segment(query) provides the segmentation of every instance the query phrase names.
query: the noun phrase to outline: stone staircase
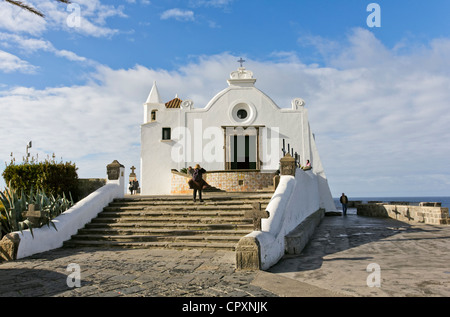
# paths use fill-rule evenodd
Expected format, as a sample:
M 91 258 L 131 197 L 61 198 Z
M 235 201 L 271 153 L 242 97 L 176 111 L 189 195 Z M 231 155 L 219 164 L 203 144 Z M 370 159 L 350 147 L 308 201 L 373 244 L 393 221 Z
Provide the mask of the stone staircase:
M 179 196 L 128 196 L 123 199 L 113 201 L 94 219 L 69 240 L 64 243 L 64 247 L 75 247 L 84 246 L 97 247 L 158 248 L 189 249 L 212 249 L 235 250 L 235 246 L 242 237 L 253 231 L 253 220 L 245 217 L 245 212 L 252 209 L 252 203 L 261 201 L 261 208 L 266 207 L 273 193 L 205 193 L 203 195 L 204 202 L 193 202 L 191 195 Z

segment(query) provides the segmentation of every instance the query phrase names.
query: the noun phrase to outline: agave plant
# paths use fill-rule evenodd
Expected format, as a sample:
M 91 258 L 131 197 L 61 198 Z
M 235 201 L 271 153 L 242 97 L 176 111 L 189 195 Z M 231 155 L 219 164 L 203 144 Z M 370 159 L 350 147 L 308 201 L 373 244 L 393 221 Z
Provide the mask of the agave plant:
M 19 197 L 18 193 L 13 189 L 8 189 L 4 193 L 0 191 L 0 199 L 3 205 L 4 209 L 4 215 L 1 219 L 3 230 L 8 233 L 15 231 L 21 231 L 30 227 L 30 221 L 23 218 L 23 212 L 27 210 L 28 206 L 23 191 Z
M 75 204 L 70 194 L 68 199 L 65 195 L 55 197 L 52 195 L 48 196 L 41 190 L 36 190 L 35 192 L 32 188 L 27 196 L 23 190 L 19 193 L 15 190 L 10 188 L 4 193 L 0 191 L 0 200 L 4 207 L 4 217 L 0 218 L 2 230 L 7 233 L 15 231 L 22 231 L 25 229 L 30 229 L 32 235 L 34 233 L 32 232 L 33 225 L 30 220 L 26 219 L 24 215 L 28 209 L 28 207 L 31 203 L 35 205 L 36 210 L 41 210 L 42 216 L 39 221 L 38 227 L 45 225 L 49 226 L 52 225 L 56 231 L 56 227 L 52 220 Z
M 64 192 L 62 197 L 60 196 L 54 197 L 54 195 L 46 195 L 42 190 L 38 190 L 34 193 L 32 190 L 28 199 L 29 204 L 33 203 L 43 214 L 43 217 L 41 218 L 41 222 L 39 226 L 47 225 L 48 226 L 52 225 L 56 229 L 55 224 L 51 220 L 55 218 L 62 213 L 74 205 L 74 203 L 71 195 L 69 192 L 70 198 L 66 198 Z

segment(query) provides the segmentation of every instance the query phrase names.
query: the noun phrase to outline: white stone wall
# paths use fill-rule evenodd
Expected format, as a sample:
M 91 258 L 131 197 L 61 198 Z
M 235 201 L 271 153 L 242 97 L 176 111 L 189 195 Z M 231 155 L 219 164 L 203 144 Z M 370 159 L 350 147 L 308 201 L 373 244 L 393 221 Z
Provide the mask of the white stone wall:
M 270 215 L 268 219 L 262 219 L 261 223 L 262 227 L 261 231 L 254 231 L 245 237 L 257 238 L 260 246 L 260 251 L 261 269 L 266 270 L 278 262 L 285 253 L 285 237 L 309 216 L 323 207 L 327 211 L 335 211 L 336 209 L 334 202 L 329 190 L 325 190 L 319 183 L 320 176 L 315 174 L 312 170 L 306 171 L 297 168 L 295 176 L 281 176 L 279 184 L 274 194 L 272 199 L 266 209 Z
M 119 180 L 108 180 L 106 185 L 100 188 L 83 199 L 53 220 L 57 230 L 52 226 L 49 227 L 45 226 L 33 229 L 33 236 L 29 229 L 22 232 L 18 232 L 20 239 L 17 255 L 17 259 L 26 257 L 43 252 L 58 248 L 63 246 L 63 242 L 68 240 L 95 217 L 115 198 L 123 198 L 125 189 L 124 176 L 124 169 L 122 167 Z

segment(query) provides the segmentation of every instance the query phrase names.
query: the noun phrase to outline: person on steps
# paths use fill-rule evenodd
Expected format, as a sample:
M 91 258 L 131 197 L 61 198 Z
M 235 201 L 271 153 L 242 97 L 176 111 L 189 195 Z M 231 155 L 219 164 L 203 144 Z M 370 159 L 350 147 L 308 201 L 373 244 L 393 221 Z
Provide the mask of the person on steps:
M 199 164 L 196 164 L 195 169 L 192 169 L 192 167 L 189 167 L 188 171 L 192 176 L 188 183 L 190 188 L 193 189 L 193 201 L 196 202 L 196 198 L 197 192 L 198 190 L 199 196 L 199 201 L 203 203 L 202 194 L 202 190 L 208 187 L 208 185 L 204 179 L 203 181 L 203 176 L 206 172 L 206 170 L 202 168 L 201 168 Z

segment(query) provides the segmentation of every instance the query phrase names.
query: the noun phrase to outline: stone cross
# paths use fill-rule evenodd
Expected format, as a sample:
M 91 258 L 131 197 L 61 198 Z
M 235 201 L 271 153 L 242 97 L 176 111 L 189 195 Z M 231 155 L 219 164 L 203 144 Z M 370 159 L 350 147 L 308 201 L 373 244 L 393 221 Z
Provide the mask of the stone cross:
M 261 210 L 261 203 L 259 202 L 255 202 L 257 203 L 252 203 L 252 205 L 253 209 L 249 211 L 245 212 L 245 217 L 248 218 L 252 218 L 253 220 L 254 230 L 256 231 L 260 231 L 261 229 L 261 219 L 264 218 L 268 218 L 269 216 L 269 212 L 265 210 Z
M 29 204 L 28 207 L 28 212 L 27 210 L 26 215 L 27 219 L 31 222 L 33 228 L 39 227 L 41 218 L 42 218 L 42 212 L 39 210 L 35 208 L 37 207 L 33 204 Z
M 136 168 L 133 166 L 130 168 L 132 171 L 129 176 L 129 181 L 131 181 L 136 180 L 136 176 L 135 172 L 134 172 Z

